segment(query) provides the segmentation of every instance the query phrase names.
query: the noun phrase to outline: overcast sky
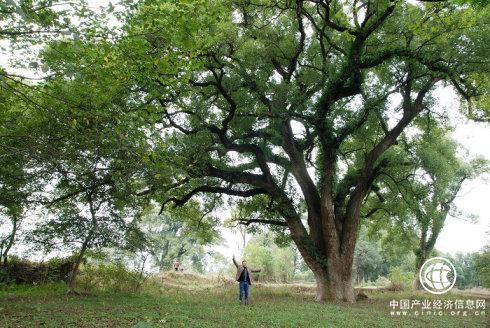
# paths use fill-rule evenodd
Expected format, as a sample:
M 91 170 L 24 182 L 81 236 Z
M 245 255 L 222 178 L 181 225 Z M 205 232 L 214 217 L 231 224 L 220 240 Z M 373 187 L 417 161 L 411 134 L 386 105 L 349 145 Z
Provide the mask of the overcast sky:
M 490 224 L 490 190 L 489 175 L 488 174 L 472 181 L 466 182 L 455 201 L 455 203 L 463 212 L 476 214 L 479 218 L 477 223 L 473 224 L 457 218 L 449 217 L 436 244 L 436 248 L 441 251 L 453 254 L 457 252 L 471 252 L 480 250 L 483 246 L 489 242 Z M 458 102 L 454 93 L 451 89 L 444 89 L 437 92 L 439 102 L 445 109 L 451 113 L 454 122 L 462 122 L 457 124 L 453 136 L 456 140 L 469 150 L 470 157 L 480 155 L 490 160 L 490 124 L 478 123 L 464 119 L 461 115 L 457 115 Z

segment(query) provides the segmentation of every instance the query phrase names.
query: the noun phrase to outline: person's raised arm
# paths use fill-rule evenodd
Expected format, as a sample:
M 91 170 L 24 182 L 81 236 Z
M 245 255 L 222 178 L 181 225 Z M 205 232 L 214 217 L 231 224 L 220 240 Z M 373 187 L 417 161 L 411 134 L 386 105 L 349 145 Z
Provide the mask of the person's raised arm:
M 234 266 L 235 265 L 238 269 L 238 264 L 235 259 L 234 254 L 232 259 L 233 259 Z

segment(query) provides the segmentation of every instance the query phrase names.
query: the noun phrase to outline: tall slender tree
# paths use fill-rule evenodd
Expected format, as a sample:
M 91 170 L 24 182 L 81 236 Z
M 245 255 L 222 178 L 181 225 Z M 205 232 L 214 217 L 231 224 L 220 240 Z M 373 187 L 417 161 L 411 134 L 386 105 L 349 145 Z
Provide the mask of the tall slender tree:
M 482 158 L 467 160 L 460 158 L 462 146 L 457 143 L 448 136 L 449 132 L 435 125 L 423 131 L 421 135 L 416 134 L 410 142 L 403 138 L 404 154 L 396 154 L 401 165 L 383 173 L 383 177 L 378 184 L 378 195 L 374 195 L 368 200 L 369 206 L 365 206 L 364 215 L 373 235 L 380 236 L 380 231 L 385 232 L 384 243 L 389 247 L 395 239 L 405 244 L 404 248 L 408 250 L 412 249 L 416 257 L 415 270 L 418 273 L 424 263 L 432 252 L 448 216 L 462 218 L 463 214 L 456 208 L 455 201 L 462 188 L 464 182 L 475 178 L 489 171 L 488 162 Z M 417 274 L 414 283 L 414 288 L 420 289 L 421 285 Z

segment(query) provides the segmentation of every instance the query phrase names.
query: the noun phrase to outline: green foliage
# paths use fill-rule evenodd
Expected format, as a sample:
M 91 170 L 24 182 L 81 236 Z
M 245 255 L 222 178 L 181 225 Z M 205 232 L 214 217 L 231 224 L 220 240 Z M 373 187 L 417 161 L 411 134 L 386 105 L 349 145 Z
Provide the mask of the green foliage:
M 114 11 L 112 4 L 102 15 L 94 15 L 84 2 L 76 6 L 79 33 L 51 40 L 30 67 L 43 70 L 50 75 L 35 85 L 0 69 L 0 131 L 2 138 L 0 161 L 1 206 L 11 212 L 22 212 L 27 194 L 31 194 L 30 178 L 37 183 L 32 200 L 47 208 L 48 216 L 38 218 L 29 240 L 52 250 L 57 243 L 80 250 L 116 247 L 143 253 L 155 248 L 166 267 L 170 257 L 198 243 L 208 243 L 216 237 L 214 229 L 220 220 L 209 214 L 228 200 L 230 205 L 237 205 L 245 219 L 261 219 L 273 224 L 276 239 L 284 246 L 291 237 L 304 246 L 321 265 L 325 263 L 327 243 L 348 240 L 336 249 L 349 248 L 346 257 L 353 253 L 361 203 L 369 195 L 361 214 L 367 216 L 387 191 L 399 189 L 395 182 L 422 168 L 437 179 L 428 184 L 415 179 L 401 187 L 417 195 L 404 205 L 398 192 L 384 195 L 397 213 L 382 222 L 392 241 L 404 235 L 410 245 L 418 233 L 410 227 L 433 228 L 423 252 L 432 248 L 448 211 L 435 208 L 432 203 L 446 204 L 460 187 L 453 180 L 467 176 L 471 170 L 452 158 L 456 145 L 434 129 L 434 136 L 413 140 L 405 130 L 410 123 L 420 126 L 418 115 L 438 108 L 430 93 L 439 81 L 452 84 L 465 100 L 480 97 L 469 115 L 485 121 L 488 84 L 485 46 L 488 42 L 488 24 L 481 24 L 489 15 L 482 9 L 443 2 L 415 4 L 411 1 L 378 1 L 375 6 L 360 6 L 354 3 L 305 1 L 285 2 L 144 0 L 136 2 L 124 1 L 128 12 L 119 14 L 114 32 L 109 31 L 107 15 Z M 21 6 L 2 3 L 0 37 L 23 34 L 25 28 L 43 27 L 49 29 L 72 26 L 66 13 L 49 8 L 57 1 L 23 1 Z M 276 247 L 263 240 L 248 251 L 274 280 L 290 280 L 296 269 L 292 252 L 277 248 L 271 253 L 266 247 Z M 185 207 L 168 211 L 172 218 L 155 216 L 147 226 L 156 228 L 145 237 L 139 217 L 153 201 Z M 323 224 L 328 217 L 322 208 L 326 203 L 334 208 L 333 223 L 345 236 L 331 238 Z M 411 213 L 418 200 L 424 200 L 420 210 L 427 216 Z M 164 253 L 167 240 L 178 248 Z M 367 270 L 375 270 L 373 263 L 358 263 Z M 400 104 L 391 103 L 391 96 L 403 98 Z M 368 256 L 375 252 L 366 245 L 361 245 Z M 392 117 L 402 117 L 393 129 Z M 199 270 L 199 255 L 192 260 Z M 248 199 L 239 204 L 235 195 Z M 154 243 L 146 250 L 145 241 Z
M 24 41 L 26 39 L 31 42 L 41 42 L 42 38 L 39 37 L 39 31 L 47 32 L 49 38 L 49 33 L 58 34 L 62 34 L 58 31 L 70 27 L 70 20 L 68 14 L 69 10 L 65 9 L 55 10 L 55 6 L 61 4 L 59 0 L 15 0 L 11 1 L 3 1 L 0 5 L 0 38 L 7 38 L 14 42 Z
M 148 252 L 151 256 L 154 262 L 160 271 L 168 270 L 172 267 L 172 263 L 176 260 L 182 263 L 186 259 L 190 259 L 193 268 L 200 273 L 203 269 L 204 245 L 208 245 L 214 243 L 219 240 L 219 234 L 215 228 L 217 224 L 217 218 L 213 217 L 207 213 L 203 213 L 197 202 L 191 202 L 180 208 L 168 209 L 160 214 L 154 206 L 147 207 L 142 213 L 138 223 L 139 226 L 144 235 L 144 240 L 140 248 L 141 251 Z
M 483 8 L 487 6 L 490 2 L 489 0 L 452 0 L 456 3 L 461 4 L 469 4 L 474 6 Z
M 244 251 L 244 257 L 252 268 L 261 268 L 261 273 L 255 273 L 254 276 L 260 281 L 291 282 L 294 279 L 300 268 L 298 256 L 296 249 L 291 246 L 286 246 L 282 247 L 275 244 L 273 237 L 273 233 L 269 232 L 265 232 L 254 236 L 248 243 Z
M 140 276 L 140 272 L 128 270 L 124 263 L 116 261 L 105 263 L 92 263 L 89 261 L 81 267 L 81 271 L 78 278 L 77 283 L 80 289 L 92 292 L 96 291 L 101 292 L 111 292 L 115 293 L 120 292 L 133 292 L 138 291 L 145 277 Z
M 407 271 L 402 267 L 397 266 L 391 267 L 388 277 L 391 283 L 391 284 L 388 288 L 395 291 L 405 290 L 409 290 L 412 288 L 415 277 L 415 273 Z
M 456 270 L 457 274 L 457 278 L 455 286 L 460 289 L 464 289 L 469 288 L 478 287 L 482 285 L 482 280 L 478 272 L 476 262 L 477 257 L 479 253 L 467 253 L 469 254 L 456 253 L 456 255 L 452 256 L 445 254 L 443 256 L 449 259 L 454 266 Z
M 487 245 L 481 253 L 477 253 L 472 256 L 474 256 L 473 260 L 474 270 L 477 272 L 481 282 L 481 285 L 486 288 L 490 288 L 490 247 Z
M 389 265 L 386 260 L 382 257 L 381 248 L 376 241 L 372 241 L 367 238 L 365 231 L 366 230 L 362 228 L 359 239 L 356 245 L 356 249 L 354 255 L 354 262 L 353 266 L 354 276 L 357 285 L 358 284 L 371 281 L 372 282 L 376 281 L 381 276 L 386 276 L 388 273 L 388 269 Z
M 49 81 L 32 89 L 33 97 L 36 97 L 38 105 L 25 122 L 30 128 L 30 133 L 39 140 L 37 155 L 28 158 L 26 166 L 37 171 L 36 175 L 52 192 L 38 195 L 39 201 L 48 206 L 51 216 L 37 225 L 29 239 L 49 250 L 60 241 L 64 247 L 83 249 L 83 245 L 89 247 L 125 246 L 125 240 L 121 236 L 138 227 L 132 223 L 140 203 L 146 201 L 134 195 L 142 188 L 140 174 L 144 170 L 141 158 L 146 151 L 145 135 L 143 131 L 134 128 L 134 117 L 127 115 L 129 98 L 124 83 L 111 83 L 115 73 L 113 67 L 108 66 L 105 57 L 110 48 L 109 43 L 100 44 L 95 52 L 93 43 L 77 40 L 73 48 L 68 40 L 51 43 L 41 54 L 46 65 L 55 73 Z M 89 61 L 92 69 L 85 74 L 81 73 Z M 71 57 L 75 62 L 66 59 Z
M 387 155 L 387 160 L 398 163 L 382 173 L 375 191 L 371 195 L 363 210 L 368 219 L 366 222 L 371 238 L 381 239 L 385 255 L 392 259 L 412 251 L 417 258 L 416 265 L 428 258 L 432 251 L 448 215 L 455 217 L 461 217 L 465 216 L 456 207 L 454 202 L 460 191 L 464 182 L 477 177 L 488 171 L 488 161 L 482 158 L 467 159 L 458 154 L 458 150 L 463 147 L 449 137 L 450 129 L 447 127 L 437 126 L 431 117 L 427 116 L 416 120 L 416 128 L 413 136 L 402 138 L 401 143 L 392 149 Z
M 28 285 L 44 284 L 52 282 L 67 282 L 69 277 L 75 260 L 73 256 L 71 257 L 61 258 L 55 257 L 45 262 L 35 262 L 13 256 L 9 258 L 8 267 L 0 266 L 1 278 L 0 282 L 14 282 L 17 284 L 30 284 Z
M 3 262 L 7 261 L 9 254 L 18 238 L 20 228 L 22 222 L 26 215 L 27 211 L 31 206 L 29 199 L 35 191 L 39 188 L 40 184 L 36 177 L 35 172 L 28 172 L 26 163 L 30 156 L 27 150 L 18 152 L 17 147 L 23 148 L 24 142 L 17 135 L 26 133 L 26 127 L 23 126 L 23 121 L 28 114 L 22 112 L 26 109 L 23 103 L 17 101 L 16 96 L 3 89 L 0 82 L 0 136 L 2 134 L 0 158 L 0 256 Z

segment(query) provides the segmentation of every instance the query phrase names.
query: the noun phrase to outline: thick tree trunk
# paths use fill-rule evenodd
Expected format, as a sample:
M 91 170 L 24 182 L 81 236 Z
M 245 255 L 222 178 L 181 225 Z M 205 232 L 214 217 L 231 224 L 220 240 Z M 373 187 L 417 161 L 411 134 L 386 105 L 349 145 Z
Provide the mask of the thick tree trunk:
M 316 293 L 315 300 L 318 302 L 322 302 L 326 300 L 327 296 L 327 289 L 328 289 L 326 276 L 327 276 L 326 272 L 320 271 L 318 272 L 313 272 L 315 277 L 316 285 Z
M 324 252 L 320 258 L 308 244 L 302 242 L 306 239 L 298 238 L 293 233 L 293 238 L 298 248 L 306 263 L 313 273 L 316 281 L 316 295 L 315 300 L 319 302 L 342 302 L 355 303 L 355 297 L 352 279 L 352 273 L 353 251 L 349 254 L 340 255 L 339 252 Z
M 323 302 L 342 302 L 355 303 L 355 297 L 352 279 L 352 267 L 354 255 L 355 238 L 357 237 L 355 232 L 347 238 L 344 239 L 349 247 L 340 248 L 336 227 L 330 223 L 330 229 L 326 227 L 320 231 L 325 243 L 319 246 L 310 236 L 298 220 L 288 220 L 287 222 L 290 230 L 292 238 L 306 263 L 313 273 L 316 281 L 316 301 Z
M 340 302 L 355 303 L 355 295 L 352 280 L 352 275 L 347 272 L 340 267 L 331 267 L 327 269 L 314 271 L 314 274 L 316 282 L 316 295 L 315 300 L 319 302 Z

